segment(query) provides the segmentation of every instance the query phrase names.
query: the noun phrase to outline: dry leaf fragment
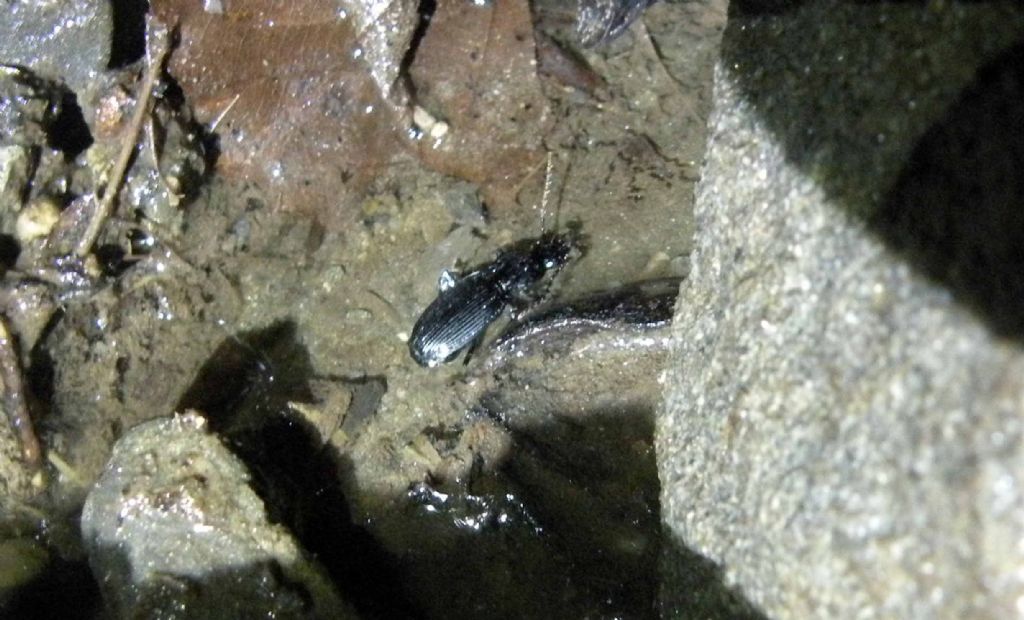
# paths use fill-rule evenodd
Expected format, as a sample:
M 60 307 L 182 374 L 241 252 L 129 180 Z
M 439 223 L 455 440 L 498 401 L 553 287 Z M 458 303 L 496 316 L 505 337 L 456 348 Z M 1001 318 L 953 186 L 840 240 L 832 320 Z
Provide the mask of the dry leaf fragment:
M 499 210 L 513 206 L 518 188 L 543 161 L 542 137 L 550 127 L 551 121 L 546 98 L 542 94 L 536 71 L 536 56 L 531 13 L 528 0 L 504 0 L 483 5 L 463 0 L 439 0 L 429 26 L 417 50 L 411 69 L 418 104 L 448 126 L 441 137 L 426 135 L 420 139 L 420 155 L 427 165 L 478 184 L 492 209 Z
M 391 86 L 397 74 L 380 68 L 398 66 L 415 26 L 415 11 L 410 0 L 385 2 L 373 0 L 297 3 L 286 0 L 235 0 L 224 4 L 222 12 L 208 12 L 196 0 L 153 0 L 153 11 L 167 23 L 179 23 L 181 43 L 172 58 L 170 69 L 194 107 L 199 121 L 208 125 L 219 119 L 220 157 L 217 164 L 224 175 L 252 182 L 264 188 L 272 203 L 283 208 L 311 213 L 326 222 L 343 220 L 375 174 L 384 168 L 401 148 L 405 124 L 401 93 Z M 366 21 L 366 11 L 375 11 L 378 20 Z

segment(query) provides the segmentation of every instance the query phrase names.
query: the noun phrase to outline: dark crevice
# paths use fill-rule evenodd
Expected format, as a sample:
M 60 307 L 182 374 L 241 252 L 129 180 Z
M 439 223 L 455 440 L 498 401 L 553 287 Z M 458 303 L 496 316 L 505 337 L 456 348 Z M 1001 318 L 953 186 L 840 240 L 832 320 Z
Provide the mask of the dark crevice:
M 113 28 L 111 39 L 111 47 L 108 65 L 108 69 L 118 69 L 129 65 L 141 59 L 145 52 L 145 42 L 146 28 L 145 17 L 149 10 L 149 2 L 145 0 L 111 0 Z
M 234 436 L 232 443 L 235 452 L 248 463 L 254 476 L 254 489 L 266 502 L 271 520 L 286 525 L 304 548 L 309 551 L 326 570 L 342 597 L 356 608 L 364 618 L 413 618 L 422 616 L 405 597 L 406 580 L 397 562 L 373 535 L 352 520 L 348 501 L 339 483 L 339 473 L 352 470 L 352 465 L 321 448 L 319 432 L 303 423 L 279 415 L 264 426 Z
M 400 79 L 404 80 L 407 89 L 415 101 L 416 89 L 410 74 L 410 69 L 415 59 L 420 44 L 429 28 L 437 7 L 436 0 L 421 0 L 418 7 L 418 15 L 419 19 L 410 42 L 409 47 L 402 59 L 401 66 Z
M 1020 172 L 1024 164 L 1024 44 L 1020 44 L 978 71 L 976 81 L 966 88 L 944 118 L 921 138 L 881 208 L 869 221 L 876 233 L 892 247 L 902 250 L 917 268 L 944 286 L 1003 336 L 1024 339 L 1024 190 Z
M 30 353 L 30 363 L 25 376 L 28 393 L 32 395 L 37 403 L 48 407 L 53 402 L 55 369 L 53 360 L 47 343 L 50 335 L 64 317 L 65 311 L 61 308 L 57 308 L 50 317 L 37 339 L 36 344 Z
M 565 556 L 567 576 L 591 607 L 588 617 L 657 618 L 658 560 L 661 547 L 659 496 L 660 487 L 653 449 L 653 412 L 643 409 L 627 410 L 588 411 L 585 420 L 570 422 L 560 415 L 557 422 L 512 431 L 516 447 L 501 472 L 519 488 L 523 500 L 548 536 L 548 545 Z M 642 444 L 649 447 L 640 454 L 633 450 Z
M 729 4 L 730 15 L 738 16 L 747 15 L 779 15 L 796 10 L 805 4 L 806 0 L 731 0 Z
M 0 600 L 0 618 L 39 619 L 91 618 L 100 617 L 101 603 L 100 591 L 87 564 L 82 561 L 75 562 L 56 559 L 51 561 L 47 570 L 43 571 L 38 579 L 17 590 L 10 599 Z
M 208 185 L 214 178 L 216 171 L 216 164 L 220 154 L 219 135 L 210 132 L 207 127 L 195 119 L 193 111 L 187 100 L 183 89 L 174 76 L 165 71 L 159 80 L 158 93 L 161 102 L 166 104 L 177 115 L 177 120 L 185 130 L 194 135 L 198 145 L 194 147 L 201 150 L 204 165 L 202 175 L 198 178 L 187 179 L 182 185 L 188 193 L 185 197 L 186 202 L 191 202 L 202 188 Z
M 20 245 L 14 236 L 9 234 L 0 234 L 0 268 L 7 269 L 13 268 L 20 253 Z
M 669 582 L 673 585 L 672 591 L 662 590 L 660 618 L 701 618 L 707 620 L 767 620 L 766 616 L 744 597 L 737 587 L 728 585 L 724 572 L 719 565 L 667 535 L 662 543 L 663 547 L 661 562 L 664 571 L 674 574 Z
M 165 71 L 160 78 L 159 83 L 159 95 L 173 110 L 180 110 L 188 104 L 184 91 L 174 76 Z
M 743 0 L 730 3 L 730 18 L 761 25 L 752 28 L 736 27 L 723 38 L 722 62 L 742 89 L 742 97 L 776 139 L 789 162 L 813 179 L 846 214 L 860 220 L 889 248 L 898 251 L 908 265 L 946 291 L 998 335 L 1024 342 L 1024 183 L 1019 172 L 1024 165 L 1024 47 L 1019 34 L 1001 26 L 984 45 L 972 43 L 959 52 L 933 43 L 929 38 L 952 35 L 958 28 L 972 29 L 973 18 L 943 25 L 923 19 L 918 51 L 934 52 L 932 75 L 974 75 L 950 100 L 903 106 L 895 103 L 906 95 L 913 102 L 914 89 L 904 91 L 902 64 L 914 50 L 888 50 L 887 70 L 874 65 L 882 61 L 860 55 L 892 46 L 895 25 L 880 31 L 867 30 L 846 55 L 837 53 L 833 46 L 821 50 L 822 39 L 808 36 L 799 26 L 812 17 L 798 12 L 803 5 L 812 14 L 815 6 L 799 0 Z M 886 16 L 889 6 L 910 5 L 902 0 L 879 2 L 864 0 L 844 8 L 837 24 L 869 23 L 873 15 Z M 779 60 L 798 61 L 806 68 L 806 80 L 822 89 L 785 89 L 788 78 Z M 795 10 L 792 27 L 764 28 L 766 15 Z M 876 143 L 884 139 L 889 144 L 900 144 L 899 154 L 887 146 L 876 152 Z M 930 123 L 914 143 L 907 140 L 924 122 Z M 751 58 L 773 59 L 759 67 Z M 870 84 L 860 73 L 872 75 Z
M 58 115 L 47 125 L 47 141 L 49 146 L 62 152 L 67 160 L 73 160 L 93 143 L 91 132 L 85 120 L 75 94 L 69 90 L 62 90 Z

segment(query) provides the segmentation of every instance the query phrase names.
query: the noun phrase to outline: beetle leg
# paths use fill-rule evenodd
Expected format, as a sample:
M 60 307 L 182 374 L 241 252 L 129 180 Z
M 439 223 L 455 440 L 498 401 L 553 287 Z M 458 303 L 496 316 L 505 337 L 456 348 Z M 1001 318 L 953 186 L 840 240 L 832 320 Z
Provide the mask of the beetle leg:
M 471 358 L 478 350 L 483 342 L 485 334 L 487 330 L 485 329 L 478 334 L 466 349 L 465 355 L 463 359 L 463 365 L 468 365 Z

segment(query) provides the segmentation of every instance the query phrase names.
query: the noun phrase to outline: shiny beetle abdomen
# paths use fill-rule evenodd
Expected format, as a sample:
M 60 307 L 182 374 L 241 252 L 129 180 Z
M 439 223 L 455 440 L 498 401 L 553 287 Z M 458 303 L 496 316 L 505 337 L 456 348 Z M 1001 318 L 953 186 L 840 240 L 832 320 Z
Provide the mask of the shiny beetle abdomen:
M 458 281 L 449 289 L 440 293 L 436 299 L 426 308 L 415 324 L 409 342 L 410 354 L 416 362 L 423 366 L 433 367 L 451 360 L 462 350 L 467 347 L 502 313 L 508 302 L 508 296 L 494 281 L 496 275 L 488 271 L 477 271 Z
M 459 279 L 439 292 L 437 297 L 423 312 L 414 326 L 408 343 L 411 356 L 419 365 L 432 367 L 449 361 L 469 346 L 512 304 L 525 305 L 539 298 L 546 275 L 556 272 L 567 263 L 576 248 L 577 237 L 569 234 L 546 233 L 537 238 L 528 239 L 503 248 L 493 261 Z

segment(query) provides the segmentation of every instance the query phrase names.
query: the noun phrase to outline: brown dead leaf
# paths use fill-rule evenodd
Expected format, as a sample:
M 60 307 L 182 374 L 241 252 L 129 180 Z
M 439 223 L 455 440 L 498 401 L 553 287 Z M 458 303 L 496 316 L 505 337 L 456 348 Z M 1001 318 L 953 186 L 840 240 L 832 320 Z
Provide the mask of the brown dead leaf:
M 409 0 L 371 4 L 385 6 L 372 33 L 360 28 L 364 15 L 351 15 L 355 2 L 292 2 L 288 0 L 233 0 L 223 3 L 225 13 L 206 12 L 200 0 L 153 0 L 152 9 L 163 22 L 178 25 L 182 42 L 172 56 L 170 69 L 195 109 L 198 120 L 208 126 L 220 119 L 216 131 L 220 139 L 219 169 L 224 175 L 258 184 L 277 207 L 313 213 L 326 222 L 344 220 L 375 174 L 379 173 L 402 147 L 402 132 L 407 125 L 401 93 L 383 96 L 393 85 L 377 83 L 381 71 L 371 72 L 365 57 L 372 55 L 376 68 L 380 66 L 379 19 L 394 19 L 386 52 L 397 67 L 415 27 L 415 4 Z
M 513 206 L 519 188 L 544 160 L 542 138 L 551 125 L 551 117 L 537 77 L 533 24 L 528 0 L 500 0 L 483 6 L 464 0 L 438 0 L 437 6 L 411 67 L 411 76 L 419 104 L 447 126 L 448 132 L 439 137 L 428 132 L 419 140 L 419 155 L 427 165 L 478 184 L 491 208 L 499 210 Z

